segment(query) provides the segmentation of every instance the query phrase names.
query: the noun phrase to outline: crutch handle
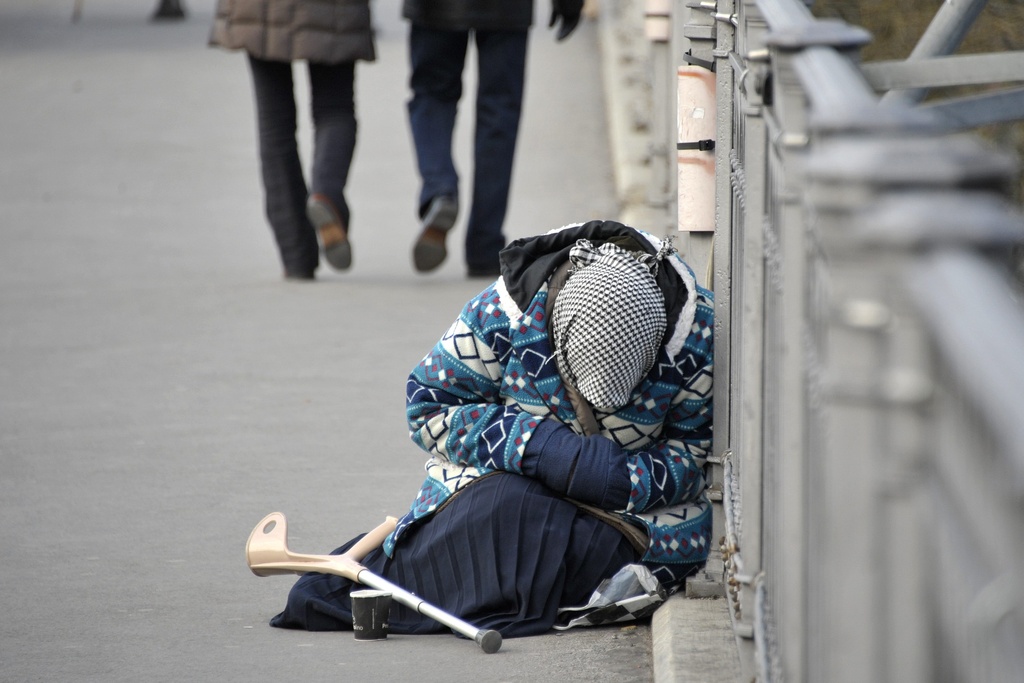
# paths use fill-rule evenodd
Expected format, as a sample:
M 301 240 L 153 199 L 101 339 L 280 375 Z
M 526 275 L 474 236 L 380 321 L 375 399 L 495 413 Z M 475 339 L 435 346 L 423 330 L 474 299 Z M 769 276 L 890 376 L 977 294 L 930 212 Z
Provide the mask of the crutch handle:
M 387 516 L 385 521 L 367 533 L 348 550 L 341 556 L 359 562 L 371 551 L 382 545 L 387 536 L 395 529 L 398 519 L 392 516 Z

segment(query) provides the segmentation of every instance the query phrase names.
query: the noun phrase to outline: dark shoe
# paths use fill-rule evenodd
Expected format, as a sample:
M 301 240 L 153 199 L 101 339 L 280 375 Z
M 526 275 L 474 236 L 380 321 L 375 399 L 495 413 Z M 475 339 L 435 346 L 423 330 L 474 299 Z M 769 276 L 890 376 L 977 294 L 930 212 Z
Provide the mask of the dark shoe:
M 414 246 L 413 253 L 413 263 L 417 271 L 422 272 L 432 271 L 442 264 L 447 255 L 445 240 L 447 234 L 453 226 L 457 217 L 458 207 L 457 203 L 453 198 L 445 196 L 434 197 L 430 203 L 423 217 L 421 224 L 421 232 Z
M 294 271 L 286 269 L 284 273 L 284 279 L 288 281 L 311 281 L 315 279 L 314 271 Z
M 347 237 L 347 230 L 329 198 L 321 194 L 313 194 L 308 198 L 306 210 L 307 216 L 317 231 L 322 253 L 329 264 L 337 270 L 346 270 L 351 266 L 352 258 L 352 252 L 351 245 Z
M 467 273 L 469 278 L 498 278 L 501 274 L 500 266 L 484 267 L 478 267 L 468 266 Z

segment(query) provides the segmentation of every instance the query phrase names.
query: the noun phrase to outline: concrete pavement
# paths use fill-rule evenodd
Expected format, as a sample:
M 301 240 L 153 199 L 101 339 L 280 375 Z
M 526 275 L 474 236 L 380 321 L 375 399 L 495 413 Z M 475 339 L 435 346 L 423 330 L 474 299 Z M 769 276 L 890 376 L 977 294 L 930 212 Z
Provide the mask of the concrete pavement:
M 284 283 L 261 204 L 250 86 L 244 57 L 204 47 L 214 0 L 190 0 L 185 21 L 151 23 L 152 3 L 84 0 L 81 20 L 71 24 L 71 1 L 37 0 L 0 9 L 0 228 L 0 546 L 3 550 L 0 639 L 0 681 L 308 680 L 335 677 L 358 681 L 648 681 L 654 677 L 650 626 L 580 630 L 508 642 L 492 657 L 453 637 L 391 637 L 386 643 L 355 643 L 349 634 L 308 634 L 270 629 L 266 620 L 280 608 L 291 579 L 254 577 L 243 564 L 242 547 L 252 526 L 272 509 L 288 513 L 293 549 L 321 553 L 407 507 L 421 480 L 420 455 L 405 432 L 403 391 L 406 374 L 483 283 L 464 278 L 459 221 L 449 261 L 435 275 L 416 275 L 410 262 L 417 183 L 405 120 L 406 64 L 398 0 L 374 2 L 380 60 L 357 68 L 358 147 L 349 190 L 353 213 L 354 269 L 343 275 L 324 270 L 316 283 Z M 513 239 L 572 221 L 619 216 L 609 159 L 596 28 L 587 23 L 566 43 L 556 44 L 540 10 L 532 35 L 527 100 L 507 231 Z M 373 490 L 352 490 L 348 474 L 369 468 L 380 481 Z M 469 124 L 462 123 L 458 145 L 461 170 L 469 170 Z M 299 131 L 308 158 L 308 124 Z

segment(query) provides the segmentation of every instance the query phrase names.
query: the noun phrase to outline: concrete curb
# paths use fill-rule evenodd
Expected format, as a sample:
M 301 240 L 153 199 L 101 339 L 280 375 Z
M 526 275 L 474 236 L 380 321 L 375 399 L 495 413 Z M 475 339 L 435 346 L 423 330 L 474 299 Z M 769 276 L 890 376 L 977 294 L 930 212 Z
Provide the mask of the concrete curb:
M 689 598 L 677 593 L 655 612 L 652 618 L 653 679 L 657 683 L 706 683 L 710 681 L 739 681 L 741 674 L 738 651 L 728 611 L 728 601 L 723 598 Z

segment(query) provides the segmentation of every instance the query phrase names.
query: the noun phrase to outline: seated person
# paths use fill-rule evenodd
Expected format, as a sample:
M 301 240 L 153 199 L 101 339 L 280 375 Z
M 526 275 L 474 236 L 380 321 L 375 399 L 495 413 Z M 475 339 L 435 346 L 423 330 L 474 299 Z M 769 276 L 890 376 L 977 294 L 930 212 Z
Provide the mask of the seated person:
M 407 385 L 407 414 L 412 438 L 428 455 L 426 480 L 410 509 L 384 543 L 361 561 L 367 569 L 472 624 L 512 637 L 545 633 L 555 624 L 558 608 L 585 604 L 600 583 L 628 564 L 643 563 L 670 593 L 707 561 L 712 520 L 702 469 L 712 443 L 712 293 L 702 288 L 668 241 L 613 221 L 590 221 L 513 242 L 501 252 L 501 277 L 468 302 L 455 322 L 410 375 Z M 285 610 L 271 621 L 274 626 L 315 630 L 351 629 L 350 580 L 333 575 L 306 574 L 292 588 Z M 448 628 L 397 603 L 390 622 L 391 633 L 437 633 Z M 341 554 L 358 538 L 334 551 Z

